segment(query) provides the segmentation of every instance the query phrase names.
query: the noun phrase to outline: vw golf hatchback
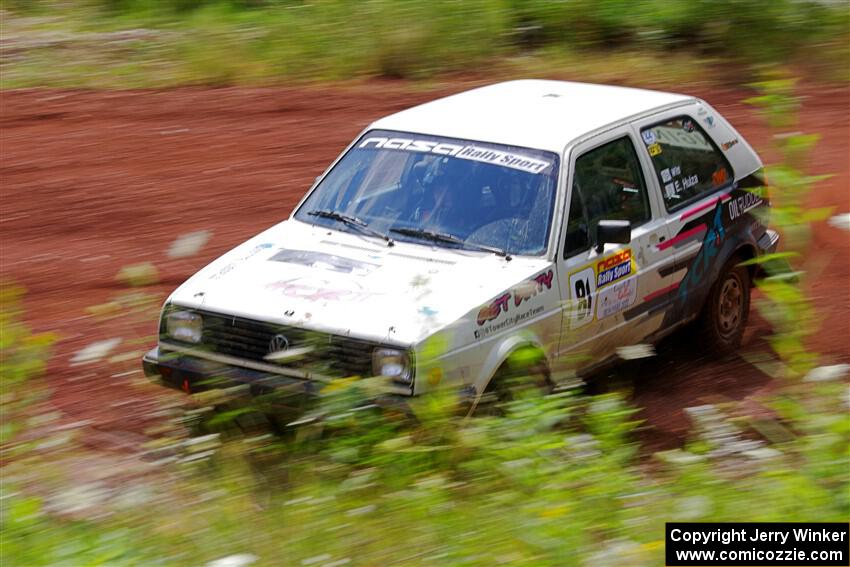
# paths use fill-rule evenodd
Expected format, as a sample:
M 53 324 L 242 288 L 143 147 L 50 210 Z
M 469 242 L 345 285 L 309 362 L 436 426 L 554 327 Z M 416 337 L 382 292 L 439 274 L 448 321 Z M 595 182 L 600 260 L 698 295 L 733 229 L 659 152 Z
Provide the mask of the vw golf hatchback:
M 438 100 L 380 119 L 362 132 L 316 182 L 290 216 L 211 263 L 178 288 L 163 306 L 158 345 L 143 358 L 146 373 L 189 392 L 203 388 L 212 377 L 260 388 L 290 388 L 311 393 L 336 376 L 384 377 L 389 392 L 415 396 L 441 385 L 454 385 L 476 403 L 483 393 L 497 389 L 520 352 L 527 371 L 549 385 L 615 361 L 619 347 L 655 342 L 684 324 L 698 319 L 703 343 L 718 352 L 736 349 L 747 321 L 752 273 L 740 263 L 775 249 L 779 236 L 764 225 L 766 201 L 759 157 L 741 135 L 708 103 L 690 96 L 609 86 L 532 80 L 495 84 Z

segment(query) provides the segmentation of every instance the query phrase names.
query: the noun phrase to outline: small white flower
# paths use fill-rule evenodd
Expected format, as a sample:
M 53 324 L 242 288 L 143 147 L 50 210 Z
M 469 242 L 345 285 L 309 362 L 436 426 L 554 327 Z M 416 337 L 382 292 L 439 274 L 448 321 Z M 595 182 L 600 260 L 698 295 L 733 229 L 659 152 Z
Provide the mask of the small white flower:
M 206 567 L 243 567 L 251 564 L 257 561 L 258 557 L 251 554 L 235 554 L 214 560 L 206 564 Z
M 674 516 L 675 519 L 681 521 L 696 521 L 706 516 L 712 511 L 713 507 L 711 499 L 701 495 L 696 495 L 683 498 L 677 501 Z
M 363 515 L 368 514 L 372 512 L 376 509 L 376 505 L 366 505 L 361 507 L 350 510 L 346 512 L 346 516 L 350 517 Z
M 197 254 L 205 245 L 211 236 L 211 232 L 207 230 L 202 230 L 181 235 L 173 242 L 167 254 L 169 258 L 181 258 L 191 256 Z
M 850 365 L 846 364 L 837 364 L 839 365 L 824 366 L 813 369 L 804 377 L 804 382 L 810 382 L 833 381 L 842 379 L 850 370 Z
M 122 342 L 122 338 L 113 338 L 95 342 L 90 344 L 76 353 L 71 360 L 71 364 L 74 365 L 95 362 L 102 359 L 118 346 Z
M 850 231 L 850 213 L 845 213 L 841 214 L 835 215 L 828 220 L 828 224 L 836 228 L 847 231 Z
M 768 447 L 758 447 L 743 452 L 743 455 L 753 460 L 758 461 L 770 460 L 778 457 L 782 455 L 781 451 Z

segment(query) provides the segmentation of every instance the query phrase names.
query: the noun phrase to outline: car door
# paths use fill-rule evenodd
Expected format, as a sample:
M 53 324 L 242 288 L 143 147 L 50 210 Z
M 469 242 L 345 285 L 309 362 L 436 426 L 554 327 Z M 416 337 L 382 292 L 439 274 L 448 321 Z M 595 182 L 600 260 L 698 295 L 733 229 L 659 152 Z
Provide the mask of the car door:
M 734 188 L 735 174 L 731 165 L 707 131 L 718 133 L 720 138 L 737 140 L 724 124 L 718 120 L 701 105 L 695 104 L 688 107 L 675 109 L 638 121 L 634 125 L 645 147 L 640 153 L 651 162 L 650 178 L 659 186 L 670 236 L 661 246 L 674 252 L 675 263 L 667 269 L 673 278 L 664 295 L 656 297 L 655 302 L 663 302 L 676 308 L 670 310 L 669 325 L 694 315 L 683 310 L 685 300 L 699 308 L 700 300 L 689 297 L 704 295 L 712 283 L 704 268 L 716 246 L 705 246 L 706 242 L 714 244 L 722 240 L 725 229 L 724 222 L 729 215 L 723 215 L 723 204 L 730 200 Z
M 589 367 L 614 355 L 617 347 L 639 343 L 654 326 L 645 324 L 646 314 L 635 313 L 635 309 L 672 282 L 670 275 L 660 270 L 663 265 L 674 261 L 672 251 L 658 246 L 670 237 L 661 212 L 656 185 L 647 183 L 647 172 L 652 165 L 638 155 L 635 130 L 626 124 L 576 145 L 571 152 L 566 215 L 558 257 L 559 281 L 568 288 L 562 292 L 564 297 L 562 335 L 559 353 L 579 369 Z M 631 241 L 626 244 L 607 243 L 599 249 L 596 240 L 596 228 L 600 220 L 628 220 L 631 224 Z

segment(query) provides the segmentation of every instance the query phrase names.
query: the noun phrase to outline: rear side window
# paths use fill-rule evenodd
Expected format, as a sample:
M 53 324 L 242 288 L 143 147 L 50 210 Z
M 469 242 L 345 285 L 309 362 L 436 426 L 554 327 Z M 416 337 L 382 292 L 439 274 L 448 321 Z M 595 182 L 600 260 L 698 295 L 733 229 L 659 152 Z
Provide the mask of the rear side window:
M 731 166 L 713 142 L 693 119 L 685 115 L 648 128 L 641 130 L 641 136 L 653 163 L 662 191 L 666 207 L 670 210 L 730 183 L 735 179 Z

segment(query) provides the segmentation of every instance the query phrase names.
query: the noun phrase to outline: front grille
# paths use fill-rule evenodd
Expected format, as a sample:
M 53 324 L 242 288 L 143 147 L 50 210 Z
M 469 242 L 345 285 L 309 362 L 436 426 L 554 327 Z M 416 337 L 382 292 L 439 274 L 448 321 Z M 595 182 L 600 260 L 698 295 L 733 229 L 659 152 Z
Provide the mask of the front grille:
M 352 338 L 312 331 L 294 326 L 280 325 L 199 310 L 192 310 L 203 317 L 203 333 L 200 347 L 224 355 L 268 364 L 276 362 L 264 360 L 270 351 L 271 342 L 278 334 L 288 341 L 288 351 L 310 346 L 312 350 L 301 357 L 280 361 L 281 366 L 306 370 L 330 376 L 372 376 L 372 351 L 376 344 Z M 162 334 L 162 340 L 173 340 Z

